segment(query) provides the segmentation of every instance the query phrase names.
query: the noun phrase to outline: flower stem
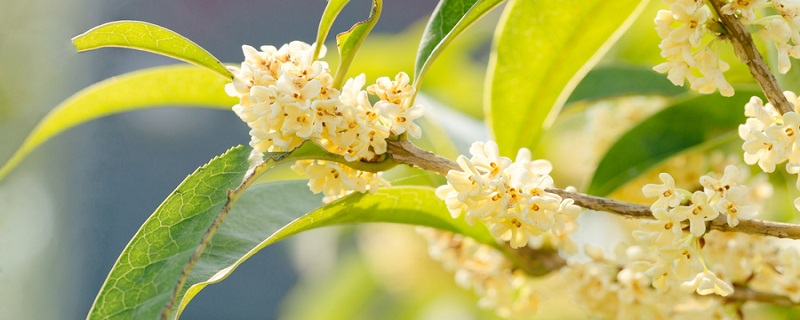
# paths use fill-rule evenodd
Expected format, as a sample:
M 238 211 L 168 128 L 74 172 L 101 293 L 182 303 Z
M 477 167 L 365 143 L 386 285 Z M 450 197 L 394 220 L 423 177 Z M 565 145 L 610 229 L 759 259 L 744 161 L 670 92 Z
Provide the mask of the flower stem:
M 752 75 L 759 85 L 769 101 L 779 110 L 781 114 L 794 111 L 789 102 L 783 94 L 776 79 L 766 64 L 762 56 L 756 47 L 750 34 L 746 27 L 733 15 L 721 14 L 721 7 L 727 3 L 722 0 L 707 0 L 718 14 L 720 21 L 727 31 L 726 38 L 730 40 L 734 48 L 734 51 L 738 58 L 747 65 Z
M 404 164 L 440 174 L 445 175 L 451 170 L 462 170 L 456 163 L 426 150 L 421 149 L 412 143 L 407 141 L 388 141 L 388 149 L 392 159 L 399 164 Z M 612 213 L 628 218 L 645 219 L 654 219 L 651 210 L 648 206 L 574 192 L 556 188 L 549 188 L 545 191 L 574 200 L 574 204 L 587 209 Z M 738 232 L 757 235 L 794 239 L 800 239 L 800 225 L 760 220 L 741 220 L 734 228 L 728 225 L 726 215 L 722 214 L 717 218 L 710 222 L 709 229 L 725 232 Z

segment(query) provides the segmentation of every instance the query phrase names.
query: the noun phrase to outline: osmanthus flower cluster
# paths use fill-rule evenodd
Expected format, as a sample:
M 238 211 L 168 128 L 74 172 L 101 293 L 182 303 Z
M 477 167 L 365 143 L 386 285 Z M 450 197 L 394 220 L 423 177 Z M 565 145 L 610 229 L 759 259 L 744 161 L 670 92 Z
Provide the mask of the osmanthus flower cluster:
M 781 114 L 770 102 L 765 105 L 759 97 L 753 97 L 745 106 L 745 114 L 748 118 L 745 123 L 739 126 L 739 136 L 745 141 L 742 146 L 745 162 L 749 164 L 757 164 L 765 172 L 773 172 L 777 164 L 787 161 L 786 171 L 793 174 L 800 173 L 800 116 L 796 111 Z M 794 111 L 798 103 L 798 97 L 792 92 L 787 91 L 783 93 L 792 105 Z M 800 198 L 796 198 L 794 202 L 797 209 L 800 210 Z M 800 178 L 798 178 L 796 186 L 800 190 Z
M 719 42 L 718 34 L 715 30 L 720 28 L 719 24 L 714 20 L 712 12 L 703 0 L 664 0 L 670 6 L 670 10 L 660 10 L 655 19 L 657 33 L 662 39 L 660 44 L 661 54 L 667 61 L 654 67 L 655 71 L 668 74 L 668 78 L 674 85 L 683 86 L 687 80 L 692 89 L 704 93 L 712 93 L 718 90 L 724 96 L 730 96 L 734 95 L 734 89 L 725 79 L 723 73 L 729 69 L 729 65 L 720 59 L 716 53 Z
M 638 245 L 627 246 L 618 244 L 613 255 L 607 255 L 599 248 L 587 245 L 584 250 L 590 261 L 571 260 L 560 272 L 564 279 L 568 279 L 565 284 L 575 303 L 592 315 L 607 317 L 613 319 L 736 319 L 735 309 L 728 308 L 718 299 L 690 294 L 677 290 L 659 290 L 653 287 L 652 279 L 640 265 L 644 261 L 652 261 L 658 258 L 653 253 Z
M 640 245 L 618 245 L 613 255 L 606 255 L 598 248 L 587 245 L 584 251 L 589 258 L 589 262 L 576 259 L 569 260 L 567 266 L 560 271 L 576 304 L 591 314 L 619 319 L 644 318 L 653 319 L 740 319 L 734 304 L 728 304 L 712 295 L 701 295 L 731 285 L 717 278 L 716 274 L 725 275 L 728 282 L 745 286 L 759 292 L 783 296 L 795 303 L 800 302 L 800 255 L 795 244 L 778 239 L 735 232 L 721 232 L 713 231 L 704 235 L 705 246 L 693 253 L 703 255 L 708 268 L 686 283 L 683 288 L 695 289 L 698 294 L 689 294 L 684 290 L 678 290 L 674 288 L 658 289 L 646 265 L 659 263 L 661 253 Z
M 718 274 L 723 274 L 733 283 L 745 285 L 752 289 L 786 297 L 794 303 L 800 303 L 800 250 L 794 241 L 737 233 L 710 232 L 706 237 L 706 242 L 703 251 L 708 259 L 714 263 L 708 267 Z
M 646 220 L 641 222 L 641 229 L 634 231 L 634 239 L 649 252 L 655 252 L 654 258 L 640 262 L 639 267 L 646 269 L 645 273 L 652 281 L 653 288 L 663 291 L 678 289 L 695 292 L 702 295 L 713 294 L 727 296 L 733 292 L 733 285 L 721 278 L 710 269 L 702 254 L 702 239 L 707 232 L 706 223 L 723 214 L 730 226 L 736 226 L 740 220 L 751 220 L 758 212 L 755 207 L 747 203 L 749 188 L 745 185 L 737 183 L 743 178 L 740 170 L 735 165 L 730 165 L 725 168 L 724 175 L 718 179 L 708 175 L 701 177 L 700 183 L 704 189 L 692 192 L 675 187 L 674 179 L 667 173 L 659 174 L 662 184 L 647 184 L 643 189 L 645 196 L 658 199 L 650 207 L 656 220 Z
M 763 39 L 773 44 L 777 52 L 778 72 L 787 73 L 791 66 L 789 58 L 800 58 L 800 3 L 792 0 L 752 0 L 746 1 L 732 0 L 720 7 L 718 13 L 713 12 L 712 7 L 704 0 L 665 0 L 671 9 L 659 11 L 655 19 L 656 29 L 662 40 L 660 45 L 661 55 L 668 61 L 658 65 L 653 69 L 661 73 L 667 73 L 669 79 L 673 84 L 682 86 L 686 80 L 693 89 L 703 93 L 711 93 L 717 90 L 724 96 L 732 96 L 735 90 L 725 79 L 723 73 L 729 69 L 729 65 L 718 58 L 719 43 L 727 37 L 726 30 L 715 18 L 715 14 L 732 16 Z M 765 7 L 773 9 L 777 14 L 756 18 L 756 10 Z
M 456 159 L 461 170 L 450 170 L 447 175 L 447 183 L 436 190 L 437 196 L 444 200 L 453 218 L 458 218 L 463 212 L 469 225 L 479 221 L 487 226 L 494 237 L 508 242 L 513 249 L 526 246 L 531 238 L 546 234 L 562 239 L 565 248 L 570 247 L 569 238 L 563 235 L 573 228 L 567 228 L 581 209 L 573 203 L 573 199 L 563 199 L 558 195 L 545 191 L 554 185 L 553 179 L 549 175 L 553 167 L 547 160 L 532 160 L 530 151 L 524 148 L 519 150 L 515 161 L 499 155 L 498 145 L 494 142 L 474 142 L 470 148 L 471 158 L 461 155 Z
M 535 290 L 534 279 L 521 270 L 514 268 L 514 264 L 501 253 L 493 248 L 479 243 L 471 238 L 448 232 L 430 228 L 418 227 L 416 231 L 427 240 L 429 253 L 432 258 L 441 262 L 444 268 L 455 273 L 456 283 L 463 288 L 475 291 L 480 297 L 478 303 L 481 308 L 494 310 L 500 317 L 530 317 L 535 314 L 542 298 L 541 293 Z
M 263 46 L 259 50 L 249 46 L 243 46 L 245 61 L 238 67 L 229 67 L 234 76 L 233 82 L 226 86 L 226 93 L 241 100 L 232 109 L 250 127 L 251 145 L 256 152 L 284 152 L 292 150 L 308 139 L 330 152 L 343 156 L 346 161 L 376 162 L 387 150 L 387 138 L 405 133 L 418 138 L 422 130 L 412 121 L 424 115 L 422 106 L 410 106 L 415 91 L 409 84 L 409 77 L 404 73 L 398 74 L 394 80 L 384 77 L 363 90 L 366 80 L 363 74 L 348 80 L 341 89 L 334 87 L 334 80 L 326 62 L 313 59 L 315 46 L 297 41 L 279 47 Z M 337 197 L 353 190 L 363 192 L 367 190 L 373 191 L 379 186 L 389 184 L 377 174 L 368 173 L 344 167 L 337 163 L 316 160 L 299 163 L 293 167 L 310 175 L 310 187 L 316 192 L 322 191 L 327 197 Z M 370 96 L 376 97 L 377 103 L 370 102 Z M 322 46 L 321 57 L 326 52 Z

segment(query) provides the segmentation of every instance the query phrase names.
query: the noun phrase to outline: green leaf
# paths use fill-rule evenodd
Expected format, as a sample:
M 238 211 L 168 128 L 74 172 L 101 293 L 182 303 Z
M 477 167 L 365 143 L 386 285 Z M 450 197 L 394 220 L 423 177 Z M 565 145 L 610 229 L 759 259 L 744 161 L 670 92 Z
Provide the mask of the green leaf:
M 435 9 L 425 29 L 424 33 L 420 42 L 415 65 L 414 87 L 419 91 L 423 78 L 433 62 L 448 45 L 461 33 L 491 10 L 504 1 L 502 0 L 441 0 Z
M 543 130 L 550 125 L 568 97 L 577 84 L 622 33 L 644 7 L 646 0 L 603 1 L 599 0 L 574 0 L 560 1 L 556 4 L 549 1 L 512 0 L 507 6 L 496 34 L 493 53 L 490 58 L 489 75 L 487 79 L 487 121 L 502 154 L 513 156 L 520 147 L 534 148 Z
M 611 97 L 629 95 L 657 95 L 672 96 L 687 92 L 686 88 L 673 85 L 665 76 L 658 73 L 649 68 L 630 66 L 605 66 L 594 69 L 587 74 L 577 86 L 569 97 L 566 103 L 567 104 L 583 100 L 597 100 Z
M 312 60 L 317 60 L 319 56 L 322 47 L 334 21 L 345 5 L 349 3 L 349 0 L 330 0 L 325 9 L 319 23 L 316 41 L 316 45 Z
M 359 48 L 371 31 L 379 19 L 382 9 L 382 0 L 373 0 L 372 8 L 369 17 L 365 20 L 357 23 L 345 32 L 338 34 L 336 38 L 340 56 L 340 60 L 334 81 L 333 86 L 338 88 L 342 86 L 348 70 Z
M 133 72 L 99 82 L 75 94 L 59 105 L 40 121 L 16 152 L 0 170 L 0 179 L 18 164 L 27 154 L 46 141 L 64 131 L 85 122 L 113 114 L 162 106 L 186 106 L 228 109 L 238 101 L 226 95 L 223 88 L 227 81 L 214 73 L 201 67 L 180 65 L 151 68 Z
M 180 282 L 183 269 L 190 261 L 209 228 L 227 202 L 229 190 L 234 189 L 241 184 L 249 166 L 248 159 L 250 148 L 239 146 L 214 159 L 187 177 L 142 226 L 122 253 L 110 273 L 95 301 L 88 316 L 89 319 L 123 318 L 128 319 L 157 319 L 168 304 L 175 287 Z
M 587 191 L 590 194 L 601 196 L 607 195 L 670 157 L 726 134 L 735 134 L 739 124 L 744 123 L 743 107 L 753 95 L 761 96 L 760 92 L 739 90 L 735 96 L 728 98 L 722 97 L 716 94 L 695 96 L 676 103 L 657 113 L 635 126 L 618 139 L 607 152 L 599 163 Z
M 209 69 L 228 79 L 232 79 L 234 75 L 221 64 L 219 60 L 204 49 L 190 40 L 173 31 L 150 23 L 137 21 L 117 21 L 103 24 L 73 38 L 73 43 L 79 52 L 105 47 L 121 47 L 146 51 L 167 56 L 201 66 Z
M 314 210 L 314 205 L 321 203 L 321 196 L 311 194 L 305 181 L 283 181 L 253 186 L 245 192 L 224 222 L 191 273 L 181 292 L 180 310 L 184 308 L 195 295 L 206 286 L 223 280 L 241 264 L 258 251 L 267 246 L 301 232 L 321 227 L 356 223 L 385 222 L 427 226 L 464 234 L 494 247 L 499 246 L 482 225 L 468 226 L 463 219 L 453 219 L 448 212 L 444 203 L 436 197 L 432 188 L 418 187 L 397 187 L 380 190 L 373 194 L 356 193 Z

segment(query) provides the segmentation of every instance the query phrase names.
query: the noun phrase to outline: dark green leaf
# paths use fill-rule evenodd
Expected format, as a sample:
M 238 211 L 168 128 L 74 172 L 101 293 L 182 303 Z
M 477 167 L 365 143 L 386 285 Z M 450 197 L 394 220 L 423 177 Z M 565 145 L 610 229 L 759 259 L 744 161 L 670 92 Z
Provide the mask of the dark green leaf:
M 190 40 L 173 31 L 150 23 L 138 21 L 115 21 L 98 26 L 72 39 L 74 45 L 80 52 L 105 47 L 121 47 L 152 52 L 188 62 L 211 70 L 228 79 L 232 79 L 233 75 L 221 64 L 219 60 L 204 49 Z
M 238 101 L 226 95 L 223 88 L 227 81 L 216 74 L 201 67 L 181 65 L 150 68 L 111 78 L 95 84 L 73 95 L 50 112 L 33 130 L 20 147 L 0 170 L 0 178 L 4 177 L 13 168 L 29 153 L 46 141 L 64 131 L 78 125 L 101 117 L 124 112 L 164 106 L 183 106 L 228 109 Z
M 539 1 L 515 0 L 509 3 L 501 20 L 495 41 L 493 54 L 490 60 L 487 107 L 490 114 L 487 121 L 503 155 L 512 156 L 522 147 L 533 148 L 538 143 L 542 131 L 550 125 L 572 90 L 643 8 L 646 1 L 640 0 L 607 1 L 597 0 Z
M 359 48 L 371 31 L 377 22 L 382 11 L 382 0 L 373 0 L 370 16 L 365 20 L 357 23 L 347 31 L 339 34 L 336 37 L 340 55 L 340 60 L 334 81 L 334 87 L 340 87 L 343 83 L 349 68 Z
M 502 0 L 442 0 L 435 9 L 426 27 L 419 46 L 415 66 L 414 87 L 419 90 L 426 71 L 443 50 L 461 33 L 491 10 L 504 1 Z
M 658 73 L 649 68 L 630 66 L 604 66 L 592 70 L 584 77 L 574 90 L 567 101 L 567 104 L 583 100 L 595 100 L 618 96 L 631 95 L 657 95 L 672 96 L 687 92 L 686 88 L 673 85 L 665 76 Z
M 587 192 L 594 195 L 602 196 L 606 195 L 674 155 L 718 137 L 735 133 L 739 124 L 744 123 L 743 107 L 753 95 L 762 95 L 758 92 L 739 90 L 734 97 L 727 98 L 719 96 L 718 94 L 695 96 L 674 104 L 645 120 L 624 134 L 607 152 L 599 164 L 593 176 Z

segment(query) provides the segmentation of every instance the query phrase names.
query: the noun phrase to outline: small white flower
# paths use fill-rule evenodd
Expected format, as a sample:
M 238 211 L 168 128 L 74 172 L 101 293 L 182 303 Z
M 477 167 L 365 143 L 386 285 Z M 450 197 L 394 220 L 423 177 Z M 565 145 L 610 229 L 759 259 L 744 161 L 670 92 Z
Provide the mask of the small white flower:
M 651 207 L 652 208 L 664 208 L 677 207 L 685 198 L 685 192 L 676 188 L 674 179 L 668 173 L 660 173 L 659 177 L 663 184 L 651 184 L 645 185 L 642 189 L 644 196 L 649 198 L 658 197 Z
M 692 194 L 691 200 L 691 204 L 687 206 L 680 206 L 673 209 L 674 214 L 684 217 L 689 220 L 691 234 L 696 237 L 700 237 L 704 235 L 706 231 L 706 221 L 714 220 L 719 214 L 708 202 L 708 195 L 702 191 L 697 191 Z
M 408 75 L 404 72 L 401 72 L 396 75 L 394 82 L 387 77 L 382 77 L 377 79 L 376 83 L 367 87 L 367 91 L 371 94 L 375 95 L 380 99 L 394 104 L 403 105 L 408 102 L 414 93 L 414 88 L 409 85 L 410 79 Z
M 697 274 L 692 280 L 681 283 L 681 288 L 688 292 L 695 292 L 698 294 L 703 295 L 716 294 L 722 296 L 727 296 L 733 292 L 733 287 L 728 283 L 720 279 L 712 272 L 708 270 L 702 272 Z
M 731 2 L 724 5 L 720 10 L 722 14 L 732 15 L 736 14 L 740 16 L 743 23 L 750 24 L 754 22 L 755 16 L 754 9 L 758 8 L 766 4 L 766 0 L 732 0 Z
M 417 125 L 413 123 L 413 120 L 420 118 L 424 115 L 424 110 L 422 106 L 418 105 L 405 109 L 399 105 L 382 101 L 377 103 L 375 107 L 381 114 L 383 116 L 392 121 L 391 130 L 392 134 L 401 134 L 407 131 L 411 137 L 418 138 L 421 136 L 421 128 Z

